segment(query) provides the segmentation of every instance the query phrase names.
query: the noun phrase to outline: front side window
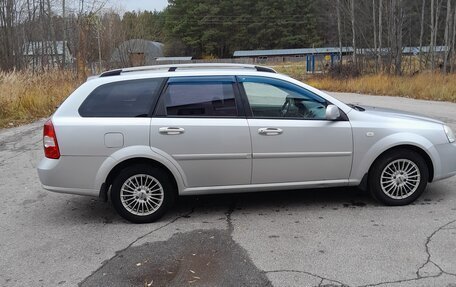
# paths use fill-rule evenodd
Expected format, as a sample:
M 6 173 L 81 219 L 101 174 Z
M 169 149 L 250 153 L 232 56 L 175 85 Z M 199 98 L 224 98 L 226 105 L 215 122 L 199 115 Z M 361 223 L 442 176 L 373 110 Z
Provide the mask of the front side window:
M 241 79 L 242 84 L 248 99 L 252 113 L 254 118 L 294 118 L 301 119 L 326 120 L 326 107 L 328 104 L 326 100 L 311 92 L 300 87 L 285 82 L 280 80 L 271 79 L 256 77 L 246 77 Z
M 161 87 L 164 79 L 158 78 L 153 79 L 136 80 L 116 82 L 103 85 L 97 88 L 88 96 L 79 109 L 79 112 L 82 117 L 147 117 L 153 108 L 152 106 L 158 98 Z
M 190 82 L 171 82 L 166 90 L 164 102 L 167 116 L 179 116 L 183 117 L 187 116 L 194 117 L 233 117 L 238 115 L 236 104 L 235 96 L 232 83 L 228 82 L 201 82 L 194 81 Z

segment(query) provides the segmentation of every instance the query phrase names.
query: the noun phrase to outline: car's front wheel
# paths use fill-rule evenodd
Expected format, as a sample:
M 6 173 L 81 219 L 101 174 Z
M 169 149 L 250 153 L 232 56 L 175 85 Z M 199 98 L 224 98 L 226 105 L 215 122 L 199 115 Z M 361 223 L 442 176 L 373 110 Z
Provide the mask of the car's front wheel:
M 111 199 L 114 207 L 119 214 L 124 218 L 135 223 L 149 223 L 159 219 L 174 202 L 176 193 L 169 175 L 161 169 L 146 165 L 135 165 L 123 169 L 113 182 L 111 193 Z
M 417 199 L 424 191 L 428 182 L 429 174 L 427 164 L 421 155 L 411 150 L 401 149 L 391 151 L 385 154 L 375 161 L 369 174 L 369 185 L 371 193 L 375 199 L 387 205 L 406 205 L 411 203 Z

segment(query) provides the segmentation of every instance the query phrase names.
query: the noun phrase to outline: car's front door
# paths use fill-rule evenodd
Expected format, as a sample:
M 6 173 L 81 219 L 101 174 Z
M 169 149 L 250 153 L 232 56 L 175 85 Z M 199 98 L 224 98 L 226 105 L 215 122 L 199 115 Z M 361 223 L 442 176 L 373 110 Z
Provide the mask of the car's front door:
M 348 180 L 351 168 L 353 147 L 351 126 L 348 120 L 342 119 L 334 121 L 326 120 L 326 107 L 329 103 L 319 96 L 301 87 L 282 80 L 264 77 L 239 77 L 242 91 L 248 102 L 246 113 L 250 113 L 248 120 L 252 141 L 253 157 L 252 184 L 292 182 L 316 182 L 331 181 L 340 182 Z
M 198 187 L 221 186 L 250 184 L 251 176 L 251 147 L 249 129 L 239 97 L 235 77 L 178 77 L 169 79 L 165 90 L 160 98 L 155 114 L 151 121 L 151 135 L 150 142 L 152 148 L 170 157 L 180 168 L 183 172 L 187 187 Z

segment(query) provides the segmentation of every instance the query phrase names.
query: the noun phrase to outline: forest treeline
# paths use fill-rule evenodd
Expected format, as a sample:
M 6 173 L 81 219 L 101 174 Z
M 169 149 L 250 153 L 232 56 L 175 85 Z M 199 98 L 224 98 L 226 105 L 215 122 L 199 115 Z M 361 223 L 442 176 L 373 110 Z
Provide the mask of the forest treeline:
M 407 46 L 420 47 L 419 60 L 420 68 L 441 69 L 446 72 L 451 70 L 455 61 L 456 0 L 260 0 L 256 1 L 238 0 L 170 0 L 168 7 L 161 11 L 120 12 L 106 7 L 106 0 L 0 0 L 0 70 L 21 69 L 27 67 L 27 50 L 32 42 L 42 42 L 49 46 L 41 49 L 57 51 L 59 41 L 68 42 L 62 49 L 70 49 L 80 71 L 91 63 L 102 63 L 108 67 L 112 51 L 122 42 L 129 39 L 144 39 L 162 42 L 165 46 L 165 54 L 169 56 L 191 56 L 204 59 L 230 57 L 237 50 L 318 47 L 353 47 L 356 52 L 351 56 L 353 64 L 357 62 L 361 49 L 369 49 L 380 67 L 387 61 L 388 71 L 399 74 L 402 70 L 402 49 Z M 59 67 L 67 67 L 65 58 L 57 59 Z M 436 46 L 445 46 L 443 53 Z

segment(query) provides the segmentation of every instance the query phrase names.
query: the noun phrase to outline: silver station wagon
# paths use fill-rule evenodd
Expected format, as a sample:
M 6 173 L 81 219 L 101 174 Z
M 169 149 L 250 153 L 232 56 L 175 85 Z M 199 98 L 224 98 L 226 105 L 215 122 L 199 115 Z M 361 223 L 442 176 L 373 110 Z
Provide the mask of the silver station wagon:
M 179 195 L 191 195 L 346 186 L 360 186 L 368 189 L 377 200 L 387 205 L 407 205 L 422 195 L 427 183 L 456 175 L 456 139 L 450 128 L 440 121 L 396 111 L 348 105 L 316 89 L 266 67 L 229 64 L 191 64 L 186 65 L 139 67 L 109 71 L 90 79 L 73 92 L 44 125 L 44 146 L 45 158 L 39 163 L 38 174 L 44 189 L 57 192 L 110 198 L 116 211 L 127 220 L 138 223 L 151 222 L 160 218 Z

